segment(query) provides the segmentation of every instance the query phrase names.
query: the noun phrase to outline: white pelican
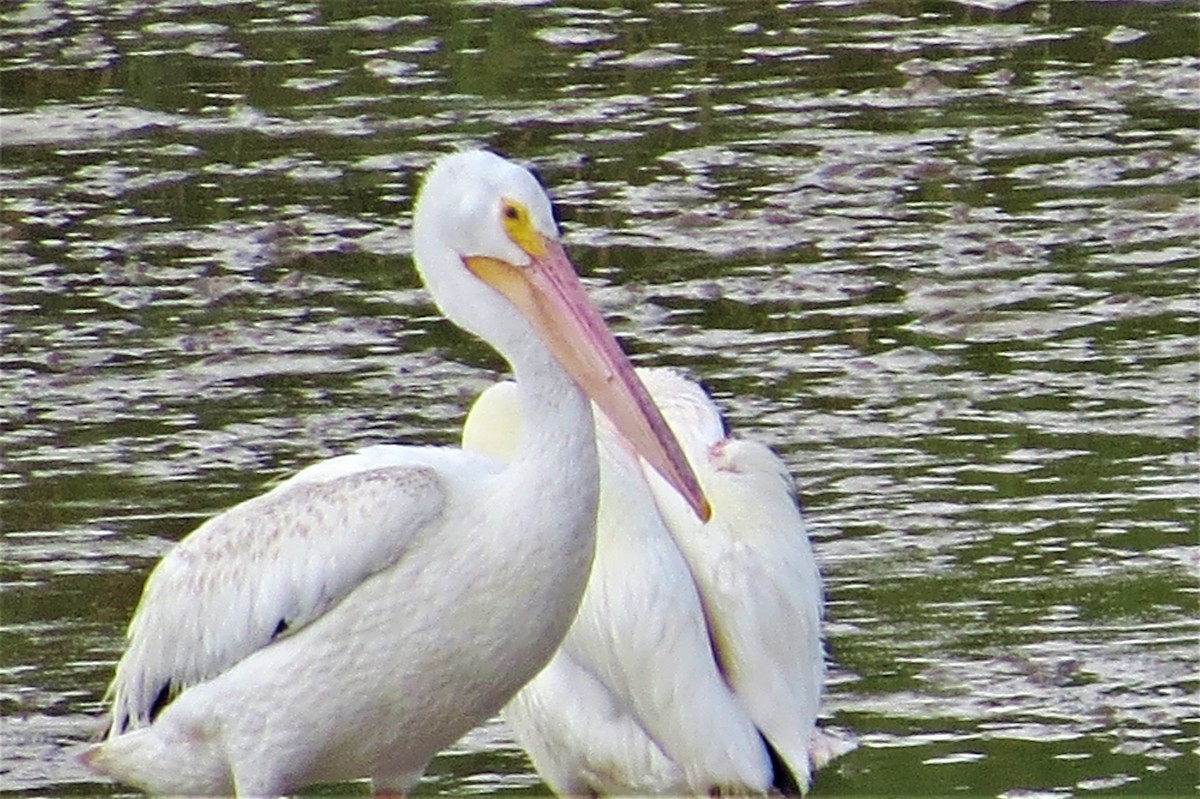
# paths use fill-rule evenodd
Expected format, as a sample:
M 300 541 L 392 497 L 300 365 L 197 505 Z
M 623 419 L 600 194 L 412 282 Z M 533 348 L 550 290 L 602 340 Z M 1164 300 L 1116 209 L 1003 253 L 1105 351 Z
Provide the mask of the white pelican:
M 544 780 L 558 793 L 575 795 L 806 791 L 811 781 L 811 769 L 849 747 L 815 729 L 825 670 L 820 631 L 823 603 L 820 578 L 785 465 L 764 445 L 726 437 L 718 409 L 700 387 L 667 369 L 638 369 L 638 373 L 678 438 L 712 504 L 712 521 L 693 523 L 681 509 L 683 499 L 668 485 L 642 470 L 636 455 L 602 414 L 595 420 L 602 467 L 596 558 L 580 610 L 563 644 L 546 668 L 505 708 L 504 714 Z M 516 452 L 525 429 L 515 386 L 505 382 L 489 388 L 474 404 L 464 429 L 464 447 L 505 459 Z
M 445 448 L 381 446 L 315 464 L 275 488 L 206 522 L 167 553 L 148 579 L 111 687 L 112 718 L 107 740 L 86 750 L 82 760 L 96 770 L 155 793 L 277 796 L 313 783 L 370 777 L 377 792 L 406 792 L 434 754 L 495 712 L 549 660 L 570 624 L 585 586 L 594 550 L 598 468 L 590 397 L 705 518 L 707 503 L 674 439 L 583 290 L 559 242 L 547 195 L 529 172 L 490 153 L 476 151 L 444 156 L 429 172 L 414 210 L 414 259 L 428 289 L 446 317 L 496 347 L 514 369 L 522 415 L 531 420 L 509 465 L 475 454 Z

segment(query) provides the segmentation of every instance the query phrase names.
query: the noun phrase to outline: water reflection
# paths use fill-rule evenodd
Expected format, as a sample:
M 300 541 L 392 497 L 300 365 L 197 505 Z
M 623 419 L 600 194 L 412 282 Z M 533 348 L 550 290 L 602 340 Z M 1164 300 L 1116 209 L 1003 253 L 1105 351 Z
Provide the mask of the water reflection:
M 774 4 L 641 3 L 623 6 L 463 3 L 33 3 L 0 11 L 8 37 L 0 54 L 5 402 L 3 727 L 4 789 L 27 795 L 106 792 L 63 755 L 87 734 L 147 568 L 200 520 L 313 459 L 378 441 L 451 442 L 467 402 L 503 364 L 434 316 L 407 263 L 406 213 L 416 172 L 455 143 L 486 143 L 535 162 L 558 196 L 566 230 L 604 308 L 640 361 L 687 366 L 712 386 L 735 422 L 786 455 L 805 497 L 830 595 L 831 722 L 861 736 L 862 747 L 817 780 L 818 793 L 972 793 L 1015 797 L 1104 791 L 1146 794 L 1194 791 L 1197 742 L 1197 270 L 1196 17 L 1185 3 L 815 2 Z M 539 786 L 500 726 L 488 725 L 432 765 L 426 792 L 522 793 Z

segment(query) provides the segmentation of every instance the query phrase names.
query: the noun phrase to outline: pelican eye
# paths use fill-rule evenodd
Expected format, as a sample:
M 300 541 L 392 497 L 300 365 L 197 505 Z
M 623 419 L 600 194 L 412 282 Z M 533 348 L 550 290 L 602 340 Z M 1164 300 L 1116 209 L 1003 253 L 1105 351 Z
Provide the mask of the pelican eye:
M 534 229 L 527 208 L 521 203 L 510 200 L 505 200 L 502 205 L 501 212 L 503 226 L 509 238 L 526 253 L 534 258 L 541 257 L 545 252 L 545 246 L 541 236 Z

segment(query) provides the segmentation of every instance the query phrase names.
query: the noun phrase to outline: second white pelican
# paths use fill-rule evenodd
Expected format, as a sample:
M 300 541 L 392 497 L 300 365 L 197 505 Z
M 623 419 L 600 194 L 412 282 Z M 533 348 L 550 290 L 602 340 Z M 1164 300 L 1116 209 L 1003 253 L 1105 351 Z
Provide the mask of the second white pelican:
M 707 504 L 675 440 L 579 282 L 559 242 L 547 195 L 529 172 L 488 152 L 447 155 L 430 170 L 416 204 L 413 255 L 424 282 L 448 318 L 496 347 L 514 369 L 522 415 L 531 421 L 509 466 L 479 455 L 444 448 L 384 446 L 314 464 L 272 490 L 206 521 L 165 555 L 147 581 L 111 689 L 112 717 L 107 739 L 81 756 L 93 769 L 155 793 L 272 796 L 292 792 L 314 783 L 370 777 L 376 791 L 404 792 L 414 784 L 433 755 L 495 712 L 550 659 L 576 612 L 593 556 L 599 475 L 590 398 L 612 418 L 624 436 L 707 516 Z
M 849 747 L 815 729 L 825 670 L 820 630 L 823 605 L 820 577 L 785 465 L 764 445 L 726 437 L 719 410 L 699 386 L 664 368 L 636 370 L 671 425 L 713 506 L 711 522 L 693 524 L 681 510 L 686 504 L 674 489 L 643 469 L 631 447 L 601 414 L 596 417 L 601 463 L 601 489 L 596 560 L 578 616 L 553 660 L 505 709 L 504 714 L 544 780 L 560 794 L 693 794 L 806 791 L 814 768 Z M 474 404 L 464 429 L 464 448 L 503 458 L 515 453 L 527 428 L 511 382 L 490 387 Z

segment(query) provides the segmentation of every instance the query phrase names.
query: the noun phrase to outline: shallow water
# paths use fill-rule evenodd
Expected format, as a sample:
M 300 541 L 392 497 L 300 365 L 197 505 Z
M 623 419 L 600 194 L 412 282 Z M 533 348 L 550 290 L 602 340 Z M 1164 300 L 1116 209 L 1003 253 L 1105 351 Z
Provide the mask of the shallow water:
M 440 153 L 464 143 L 490 145 L 537 167 L 557 198 L 567 240 L 600 305 L 639 362 L 683 366 L 712 387 L 737 430 L 775 446 L 795 472 L 827 583 L 832 678 L 826 723 L 858 738 L 860 747 L 817 776 L 816 794 L 956 794 L 1012 797 L 1194 793 L 1200 744 L 1197 482 L 1198 349 L 1200 17 L 1191 3 L 951 2 L 660 3 L 543 5 L 535 3 L 41 2 L 6 5 L 0 13 L 0 246 L 3 252 L 4 427 L 0 785 L 8 795 L 109 794 L 122 791 L 82 773 L 69 756 L 90 734 L 139 589 L 153 561 L 201 520 L 315 459 L 379 441 L 453 442 L 468 401 L 504 367 L 495 354 L 442 321 L 418 286 L 408 260 L 408 218 L 415 176 Z M 486 724 L 433 763 L 421 792 L 498 794 L 544 791 L 501 724 Z

